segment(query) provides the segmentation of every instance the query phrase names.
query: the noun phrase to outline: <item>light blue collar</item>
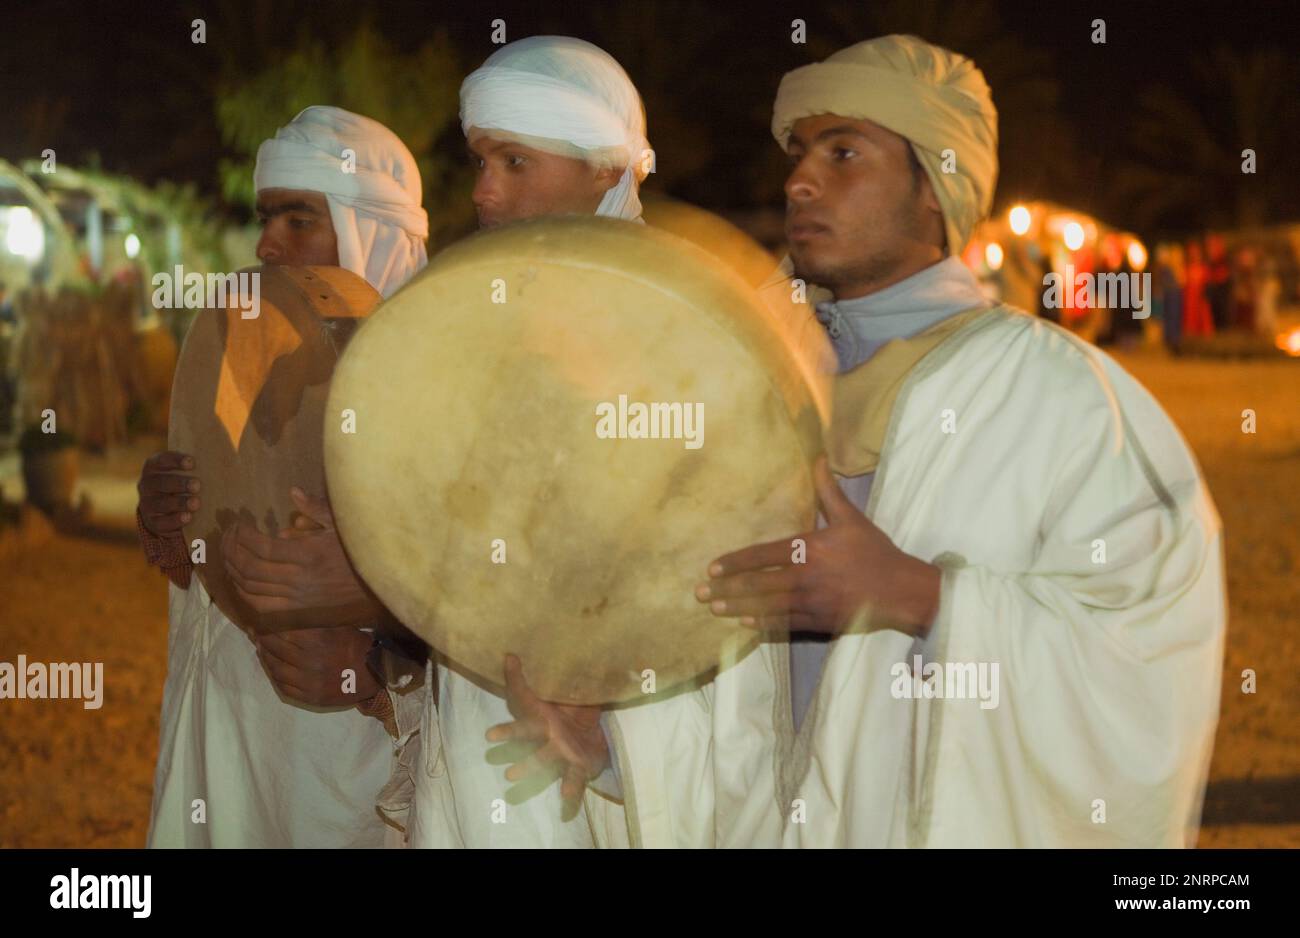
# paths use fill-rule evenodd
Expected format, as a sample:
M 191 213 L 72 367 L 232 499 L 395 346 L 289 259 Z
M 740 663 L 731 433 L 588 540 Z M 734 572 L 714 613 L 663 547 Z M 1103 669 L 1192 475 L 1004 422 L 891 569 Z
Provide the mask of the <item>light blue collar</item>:
M 841 372 L 857 367 L 890 340 L 915 335 L 954 314 L 980 306 L 992 305 L 992 300 L 985 294 L 973 273 L 957 257 L 948 257 L 887 288 L 858 298 L 816 304 L 816 316 L 826 329 L 835 349 Z

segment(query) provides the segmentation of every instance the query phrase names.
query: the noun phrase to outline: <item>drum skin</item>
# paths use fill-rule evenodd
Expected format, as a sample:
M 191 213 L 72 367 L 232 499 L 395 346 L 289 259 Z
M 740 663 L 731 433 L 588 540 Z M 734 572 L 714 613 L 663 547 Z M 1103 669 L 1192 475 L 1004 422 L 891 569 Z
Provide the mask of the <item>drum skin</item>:
M 321 429 L 329 382 L 341 350 L 361 319 L 381 301 L 378 293 L 363 279 L 341 268 L 264 266 L 241 271 L 260 274 L 260 308 L 256 318 L 245 319 L 237 303 L 206 309 L 196 314 L 180 352 L 172 392 L 168 448 L 193 455 L 201 486 L 201 508 L 183 529 L 187 544 L 200 537 L 205 543 L 206 560 L 194 568 L 213 601 L 235 623 L 249 630 L 270 631 L 309 627 L 320 618 L 317 610 L 259 615 L 238 596 L 223 566 L 221 533 L 236 520 L 251 524 L 272 535 L 290 526 L 295 509 L 288 492 L 294 484 L 316 497 L 325 492 Z
M 752 287 L 757 288 L 772 276 L 778 266 L 778 261 L 744 231 L 725 219 L 695 205 L 666 197 L 643 195 L 643 219 L 647 225 L 670 233 L 689 241 L 725 263 L 743 280 Z
M 795 361 L 752 291 L 714 258 L 680 238 L 631 222 L 588 216 L 531 221 L 476 235 L 445 251 L 361 327 L 335 370 L 325 426 L 325 460 L 336 523 L 353 564 L 391 612 L 456 664 L 500 686 L 505 653 L 519 654 L 529 686 L 546 699 L 583 705 L 634 701 L 738 661 L 756 645 L 756 632 L 710 613 L 692 594 L 711 560 L 724 552 L 809 530 L 816 517 L 811 465 L 821 448 L 821 423 Z M 634 416 L 636 404 L 662 404 L 658 439 Z M 355 413 L 355 433 L 343 432 L 338 414 Z M 702 404 L 702 434 L 684 422 Z M 678 403 L 682 419 L 663 416 Z

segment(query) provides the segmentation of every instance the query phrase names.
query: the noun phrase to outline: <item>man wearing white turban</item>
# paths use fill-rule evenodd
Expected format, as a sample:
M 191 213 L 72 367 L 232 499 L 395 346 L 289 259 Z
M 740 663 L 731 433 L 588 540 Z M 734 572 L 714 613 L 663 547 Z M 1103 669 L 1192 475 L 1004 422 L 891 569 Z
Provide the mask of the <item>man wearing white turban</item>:
M 506 660 L 507 687 L 494 692 L 435 652 L 430 657 L 424 720 L 380 806 L 407 829 L 410 845 L 424 847 L 573 847 L 647 845 L 706 846 L 779 840 L 779 820 L 774 811 L 728 813 L 734 804 L 755 803 L 754 790 L 775 791 L 773 732 L 754 735 L 751 721 L 729 721 L 730 714 L 770 712 L 754 695 L 775 699 L 776 652 L 755 652 L 710 683 L 679 696 L 617 711 L 559 705 L 539 700 L 528 687 L 516 658 Z M 548 215 L 583 212 L 640 222 L 639 184 L 653 164 L 639 94 L 617 62 L 592 44 L 566 37 L 533 37 L 502 47 L 464 81 L 461 90 L 461 122 L 479 173 L 473 196 L 481 227 Z M 518 747 L 508 770 L 490 762 L 493 742 Z M 679 772 L 694 771 L 691 783 L 666 785 L 665 767 L 675 762 Z M 715 740 L 714 721 L 699 715 L 716 713 L 725 735 Z M 732 774 L 713 784 L 714 769 Z
M 314 106 L 306 108 L 259 147 L 253 181 L 258 194 L 273 190 L 306 190 L 324 195 L 337 244 L 337 265 L 363 277 L 386 298 L 425 266 L 428 219 L 421 205 L 422 184 L 415 160 L 397 135 L 377 121 L 334 107 Z M 275 263 L 278 259 L 258 253 L 263 261 Z
M 996 112 L 984 77 L 969 59 L 910 36 L 888 36 L 853 46 L 783 77 L 771 129 L 790 159 L 786 227 L 794 275 L 830 292 L 816 309 L 836 352 L 828 462 L 818 464 L 819 528 L 805 534 L 805 563 L 791 564 L 790 538 L 737 551 L 713 562 L 696 594 L 716 613 L 755 627 L 791 631 L 791 751 L 780 780 L 787 846 L 1181 846 L 1194 844 L 1217 717 L 1226 610 L 1221 524 L 1194 460 L 1173 424 L 1150 395 L 1109 357 L 1051 324 L 989 302 L 958 258 L 975 224 L 989 211 L 996 177 Z
M 400 696 L 392 698 L 365 663 L 376 639 L 364 628 L 383 614 L 349 565 L 322 501 L 294 492 L 299 508 L 324 526 L 295 539 L 273 539 L 241 525 L 231 571 L 250 605 L 265 610 L 280 604 L 347 608 L 352 619 L 251 640 L 214 605 L 191 570 L 181 527 L 199 506 L 200 479 L 184 473 L 204 470 L 188 454 L 169 452 L 150 457 L 141 479 L 138 521 L 147 556 L 171 578 L 169 650 L 149 846 L 282 847 L 379 847 L 392 838 L 391 831 L 374 809 L 374 799 L 393 769 L 394 737 L 402 736 L 405 713 Z M 380 123 L 335 107 L 308 107 L 260 147 L 254 176 L 263 231 L 256 253 L 265 264 L 339 265 L 361 276 L 387 297 L 426 264 L 427 223 L 416 162 L 398 137 Z M 356 694 L 341 694 L 338 674 L 349 667 L 357 674 Z
M 640 221 L 639 185 L 651 169 L 653 156 L 646 137 L 644 108 L 635 86 L 613 58 L 594 45 L 572 37 L 540 36 L 519 40 L 500 48 L 462 82 L 460 118 L 470 150 L 482 164 L 497 156 L 504 171 L 476 187 L 475 204 L 484 228 L 510 220 L 576 212 Z

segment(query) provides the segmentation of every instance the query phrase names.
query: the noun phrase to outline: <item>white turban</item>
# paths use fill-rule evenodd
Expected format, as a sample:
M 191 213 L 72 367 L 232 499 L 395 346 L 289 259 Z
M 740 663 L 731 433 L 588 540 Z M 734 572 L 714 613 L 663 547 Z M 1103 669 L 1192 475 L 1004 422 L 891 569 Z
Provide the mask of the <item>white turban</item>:
M 499 131 L 532 147 L 597 163 L 607 161 L 624 169 L 618 183 L 605 193 L 595 214 L 637 220 L 642 212 L 637 189 L 653 157 L 646 136 L 645 113 L 639 94 L 620 64 L 593 44 L 570 37 L 543 36 L 526 38 L 501 47 L 463 81 L 460 91 L 460 116 L 467 138 L 471 128 Z
M 975 225 L 989 213 L 997 177 L 997 115 L 985 77 L 970 59 L 909 35 L 892 35 L 855 44 L 818 63 L 793 70 L 782 78 L 773 111 L 772 132 L 784 150 L 797 119 L 826 114 L 871 121 L 907 139 L 927 174 L 942 208 L 949 254 L 960 255 Z M 944 150 L 951 150 L 956 171 L 944 172 Z
M 259 147 L 254 175 L 255 189 L 282 188 L 324 193 L 337 239 L 340 266 L 362 276 L 385 297 L 390 296 L 427 263 L 428 216 L 421 206 L 422 190 L 418 168 L 410 151 L 391 130 L 374 120 L 331 106 L 310 106 Z

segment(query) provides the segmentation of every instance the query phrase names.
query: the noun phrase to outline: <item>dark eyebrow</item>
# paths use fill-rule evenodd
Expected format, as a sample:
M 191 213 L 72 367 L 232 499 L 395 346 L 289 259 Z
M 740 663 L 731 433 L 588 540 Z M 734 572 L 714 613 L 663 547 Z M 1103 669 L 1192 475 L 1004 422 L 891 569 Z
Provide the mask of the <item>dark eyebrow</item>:
M 505 149 L 516 149 L 519 145 L 511 141 L 482 135 L 477 141 L 478 151 L 468 138 L 465 142 L 467 152 L 473 159 L 483 159 L 487 156 L 496 154 Z
M 855 136 L 867 141 L 871 142 L 869 137 L 859 129 L 851 125 L 837 125 L 837 126 L 826 129 L 817 134 L 814 143 L 831 137 L 845 135 Z M 792 133 L 788 141 L 788 145 L 807 146 L 797 134 Z
M 320 214 L 316 206 L 304 201 L 293 201 L 276 203 L 268 207 L 265 203 L 259 201 L 256 206 L 256 212 L 260 215 L 271 217 L 288 212 L 301 212 L 316 215 Z

